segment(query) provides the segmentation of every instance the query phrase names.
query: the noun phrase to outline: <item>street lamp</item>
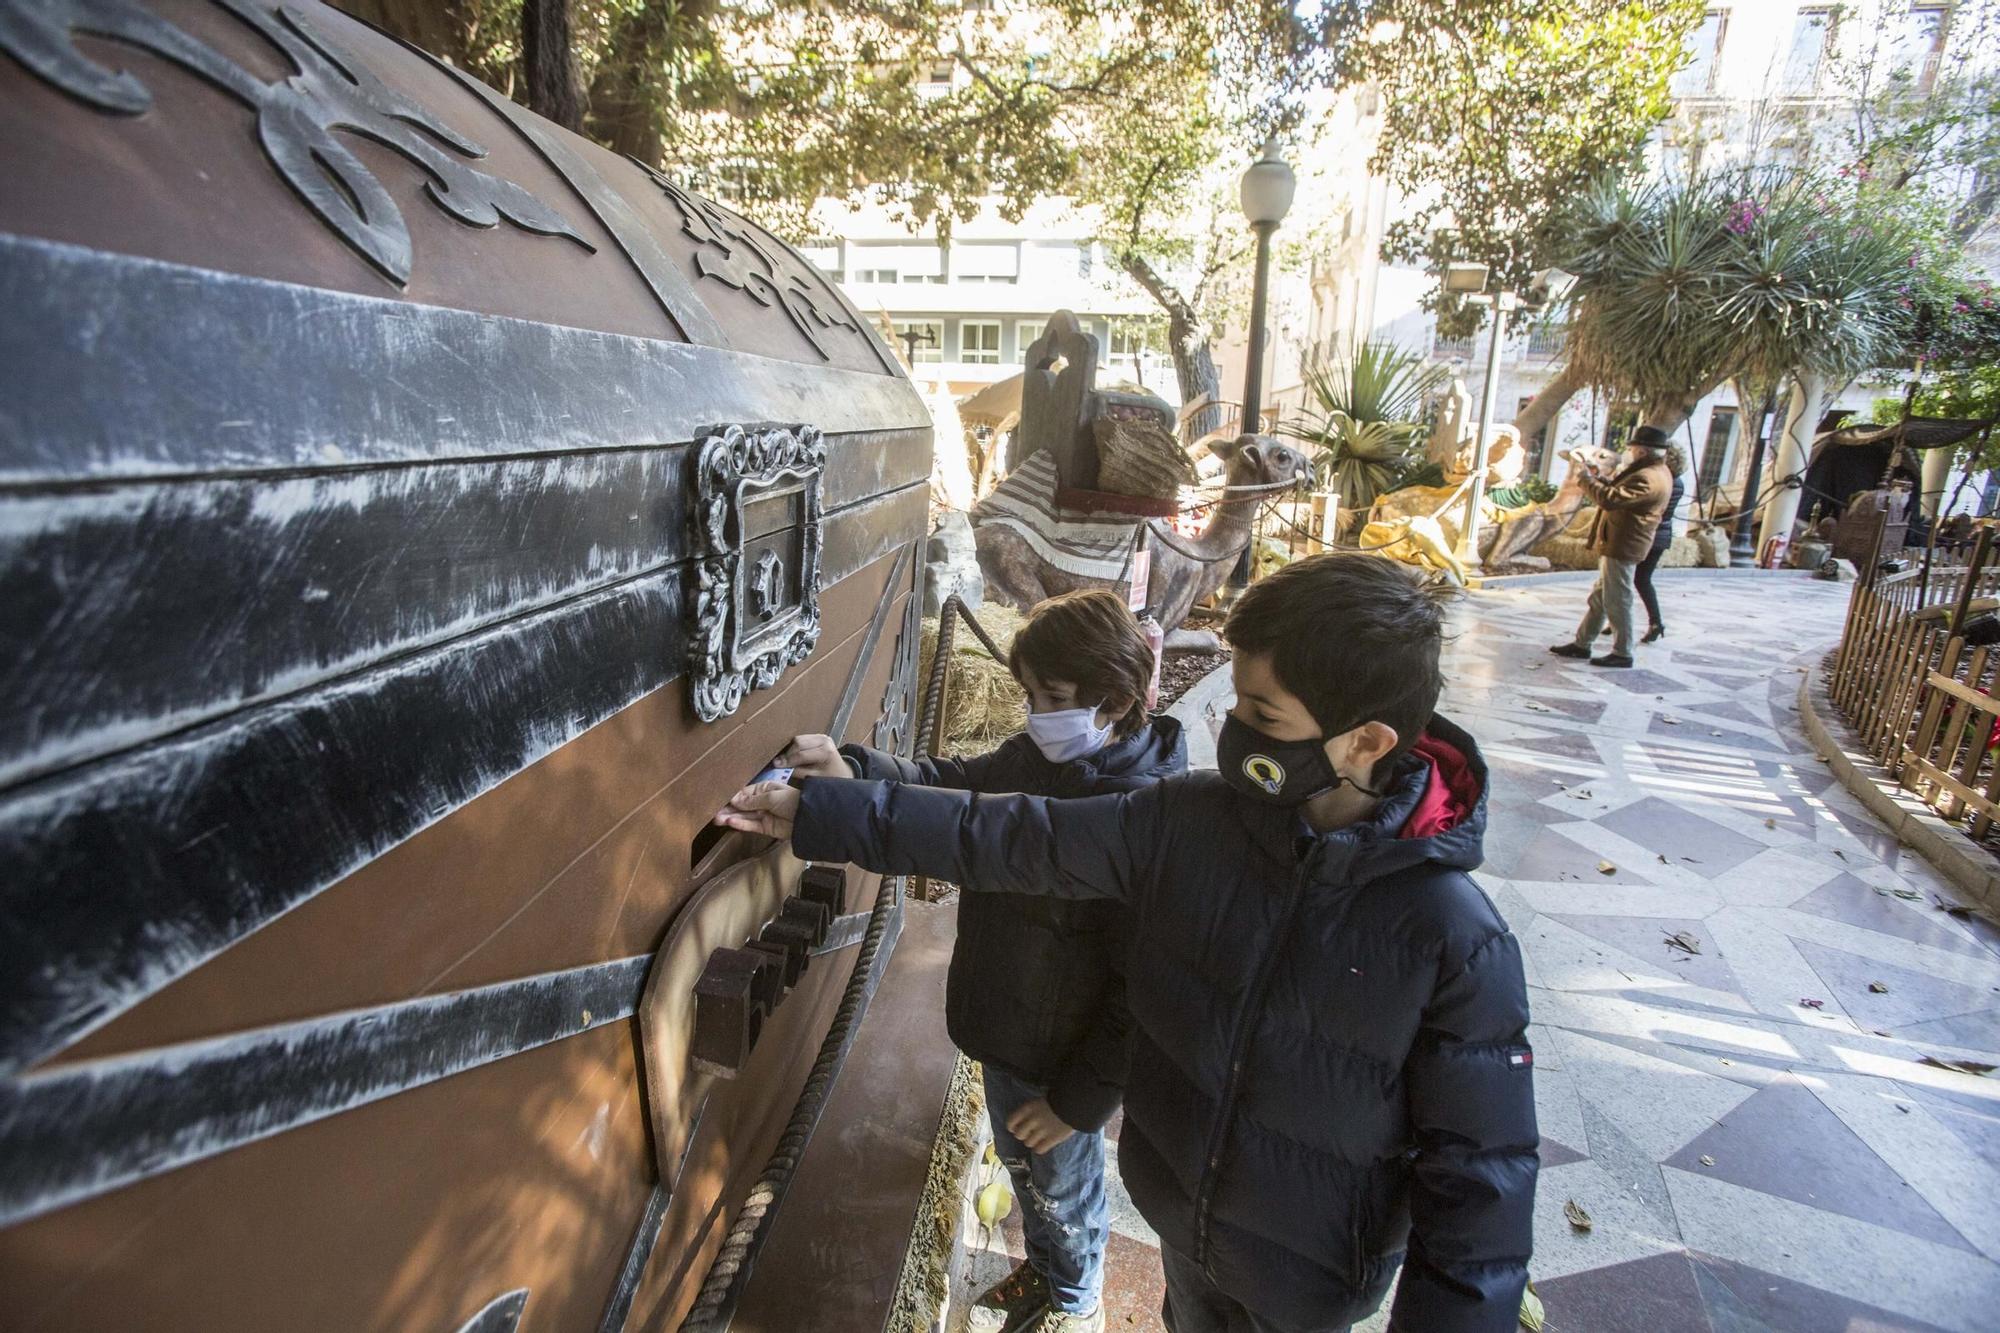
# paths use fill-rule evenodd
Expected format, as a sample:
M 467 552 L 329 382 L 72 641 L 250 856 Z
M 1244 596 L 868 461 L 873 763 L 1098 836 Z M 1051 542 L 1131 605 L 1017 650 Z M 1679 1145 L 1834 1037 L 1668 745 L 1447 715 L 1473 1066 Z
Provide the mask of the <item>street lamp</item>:
M 1257 239 L 1242 419 L 1247 430 L 1255 432 L 1261 423 L 1262 374 L 1265 349 L 1270 239 L 1292 204 L 1297 184 L 1292 169 L 1278 156 L 1275 136 L 1265 143 L 1261 158 L 1247 169 L 1240 183 L 1240 203 Z
M 1448 264 L 1444 276 L 1444 291 L 1488 304 L 1492 325 L 1481 403 L 1478 415 L 1469 483 L 1467 517 L 1461 526 L 1459 559 L 1473 577 L 1482 572 L 1478 538 L 1488 461 L 1488 434 L 1497 406 L 1501 341 L 1505 314 L 1518 307 L 1536 312 L 1562 299 L 1576 283 L 1575 276 L 1557 268 L 1538 271 L 1525 294 L 1486 290 L 1491 276 L 1487 265 L 1465 262 Z
M 1243 432 L 1257 433 L 1261 426 L 1263 360 L 1265 355 L 1270 239 L 1289 209 L 1295 196 L 1296 180 L 1292 169 L 1278 156 L 1276 136 L 1267 139 L 1260 158 L 1248 167 L 1240 182 L 1240 203 L 1257 239 L 1241 420 Z M 1228 580 L 1232 591 L 1239 591 L 1249 583 L 1255 547 L 1254 523 L 1251 546 L 1247 547 Z

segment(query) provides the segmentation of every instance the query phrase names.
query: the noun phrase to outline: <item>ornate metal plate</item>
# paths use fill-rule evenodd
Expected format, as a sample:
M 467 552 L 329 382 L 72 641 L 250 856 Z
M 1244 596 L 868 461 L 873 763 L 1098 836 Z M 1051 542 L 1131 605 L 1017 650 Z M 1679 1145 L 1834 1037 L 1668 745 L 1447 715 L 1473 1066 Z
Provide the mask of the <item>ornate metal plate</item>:
M 820 431 L 814 426 L 757 428 L 732 426 L 703 440 L 697 455 L 696 516 L 698 549 L 696 623 L 690 667 L 690 694 L 697 717 L 708 723 L 735 712 L 748 689 L 768 688 L 787 668 L 809 657 L 820 635 L 819 581 L 822 532 L 822 479 L 828 450 Z

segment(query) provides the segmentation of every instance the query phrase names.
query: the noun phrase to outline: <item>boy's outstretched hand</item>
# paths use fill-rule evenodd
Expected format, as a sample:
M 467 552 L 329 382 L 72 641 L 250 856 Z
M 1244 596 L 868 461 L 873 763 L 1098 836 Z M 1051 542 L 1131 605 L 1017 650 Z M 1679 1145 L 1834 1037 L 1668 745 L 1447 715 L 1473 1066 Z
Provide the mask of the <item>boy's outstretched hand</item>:
M 820 734 L 805 734 L 796 736 L 781 755 L 781 762 L 792 768 L 796 777 L 807 777 L 811 776 L 845 778 L 853 777 L 853 773 L 831 736 Z
M 801 791 L 784 782 L 767 781 L 753 784 L 740 790 L 714 819 L 716 824 L 733 829 L 789 841 L 800 805 Z
M 1045 1098 L 1038 1098 L 1017 1108 L 1006 1120 L 1007 1130 L 1033 1153 L 1040 1155 L 1049 1152 L 1073 1135 L 1076 1131 L 1056 1115 Z

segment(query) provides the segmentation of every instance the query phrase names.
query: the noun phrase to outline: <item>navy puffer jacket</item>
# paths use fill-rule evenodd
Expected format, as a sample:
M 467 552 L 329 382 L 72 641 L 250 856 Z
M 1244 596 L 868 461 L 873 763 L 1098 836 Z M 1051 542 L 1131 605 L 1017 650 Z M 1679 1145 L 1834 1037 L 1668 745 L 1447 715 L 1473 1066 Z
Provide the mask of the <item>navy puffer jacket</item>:
M 969 1056 L 1044 1089 L 1052 1110 L 1069 1126 L 1089 1132 L 1101 1129 L 1119 1106 L 1131 1054 L 1131 1022 L 1124 995 L 1125 909 L 1116 900 L 998 892 L 967 895 L 961 900 L 946 995 L 946 1023 L 953 1043 Z M 1159 716 L 1138 731 L 1092 755 L 1061 764 L 1050 761 L 1025 733 L 1011 737 L 990 753 L 968 758 L 905 759 L 858 745 L 841 747 L 859 777 L 986 793 L 1023 793 L 1070 798 L 1132 791 L 1188 769 L 1180 722 Z
M 1171 779 L 1133 794 L 1070 801 L 978 796 L 885 783 L 808 780 L 793 841 L 799 856 L 950 879 L 969 889 L 1122 898 L 1132 914 L 1127 996 L 1137 1032 L 1120 1146 L 1120 1173 L 1138 1208 L 1168 1246 L 1199 1263 L 1218 1287 L 1278 1328 L 1311 1328 L 1362 1320 L 1378 1306 L 1400 1262 L 1405 1265 L 1391 1326 L 1402 1333 L 1509 1333 L 1516 1325 L 1530 1250 L 1537 1144 L 1526 994 L 1518 943 L 1468 872 L 1480 862 L 1487 771 L 1469 735 L 1441 719 L 1399 769 L 1373 819 L 1317 836 L 1291 811 L 1242 798 L 1212 772 Z

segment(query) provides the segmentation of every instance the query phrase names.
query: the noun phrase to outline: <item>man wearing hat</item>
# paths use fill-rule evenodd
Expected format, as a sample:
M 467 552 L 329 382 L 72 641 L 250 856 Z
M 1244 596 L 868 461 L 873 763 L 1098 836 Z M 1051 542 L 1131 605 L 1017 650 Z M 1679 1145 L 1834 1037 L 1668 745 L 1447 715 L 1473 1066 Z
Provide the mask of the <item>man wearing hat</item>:
M 1656 427 L 1642 424 L 1628 440 L 1625 466 L 1608 480 L 1593 469 L 1584 470 L 1579 484 L 1597 508 L 1589 545 L 1600 558 L 1599 575 L 1574 641 L 1552 647 L 1550 651 L 1559 657 L 1586 660 L 1596 667 L 1627 668 L 1633 666 L 1633 617 L 1636 567 L 1648 554 L 1668 505 L 1673 480 L 1664 453 L 1671 437 Z M 1593 658 L 1591 646 L 1608 619 L 1614 633 L 1612 652 Z

